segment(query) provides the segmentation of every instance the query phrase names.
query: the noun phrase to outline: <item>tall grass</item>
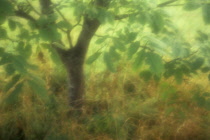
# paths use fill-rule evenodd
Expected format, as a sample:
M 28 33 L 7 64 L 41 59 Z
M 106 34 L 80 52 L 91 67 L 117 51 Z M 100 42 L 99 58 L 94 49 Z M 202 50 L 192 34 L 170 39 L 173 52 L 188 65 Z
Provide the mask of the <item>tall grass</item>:
M 197 82 L 201 77 L 197 77 L 187 80 L 181 85 L 177 85 L 172 79 L 166 80 L 162 79 L 158 84 L 154 81 L 144 82 L 134 73 L 125 68 L 119 68 L 117 73 L 111 73 L 107 71 L 96 73 L 94 71 L 89 73 L 86 79 L 86 84 L 87 92 L 85 98 L 85 103 L 81 111 L 78 112 L 68 106 L 67 96 L 65 90 L 65 81 L 63 76 L 55 72 L 50 72 L 42 66 L 42 70 L 46 72 L 45 77 L 49 91 L 49 96 L 50 100 L 47 102 L 43 101 L 31 93 L 30 89 L 25 87 L 21 95 L 17 104 L 4 105 L 3 98 L 1 98 L 0 117 L 0 140 L 19 140 L 23 139 L 32 140 L 210 140 L 210 115 L 208 102 L 204 105 L 199 100 L 209 99 L 209 96 L 203 96 L 209 93 L 210 90 L 206 85 L 210 83 L 205 79 L 201 82 Z M 61 88 L 57 91 L 56 86 Z

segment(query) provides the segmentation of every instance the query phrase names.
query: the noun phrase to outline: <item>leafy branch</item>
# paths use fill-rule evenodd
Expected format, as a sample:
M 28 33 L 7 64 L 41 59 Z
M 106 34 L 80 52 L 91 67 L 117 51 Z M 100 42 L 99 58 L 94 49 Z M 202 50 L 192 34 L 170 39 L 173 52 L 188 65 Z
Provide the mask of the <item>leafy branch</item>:
M 28 3 L 28 4 L 37 15 L 41 15 L 32 5 L 28 0 L 25 1 Z
M 115 18 L 115 20 L 121 20 L 127 18 L 131 16 L 134 16 L 139 14 L 139 12 L 135 12 L 133 13 L 118 15 L 116 15 Z M 158 4 L 157 7 L 161 7 L 170 6 L 169 4 L 173 3 L 179 0 L 169 0 L 169 1 Z
M 19 17 L 23 18 L 32 22 L 36 24 L 37 27 L 38 25 L 36 23 L 36 19 L 34 18 L 30 15 L 23 11 L 19 9 L 15 11 L 15 15 Z
M 193 52 L 187 56 L 183 57 L 180 57 L 167 62 L 165 63 L 172 63 L 176 61 L 181 61 L 185 59 L 187 59 L 191 57 L 197 53 L 199 51 L 197 50 Z
M 171 0 L 164 2 L 157 5 L 157 7 L 162 7 L 169 6 L 169 4 L 179 1 L 177 0 Z
M 72 40 L 70 35 L 72 30 L 77 26 L 80 24 L 80 19 L 77 24 L 76 24 L 70 29 L 66 31 L 67 35 L 67 37 L 69 44 L 70 48 L 74 47 L 73 46 Z

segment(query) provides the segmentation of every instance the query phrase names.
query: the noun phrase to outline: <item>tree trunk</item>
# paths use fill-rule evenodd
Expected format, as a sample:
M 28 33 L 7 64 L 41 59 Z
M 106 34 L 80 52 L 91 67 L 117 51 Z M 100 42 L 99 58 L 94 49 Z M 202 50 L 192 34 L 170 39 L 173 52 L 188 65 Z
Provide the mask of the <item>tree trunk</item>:
M 76 45 L 72 48 L 66 51 L 58 51 L 65 66 L 67 70 L 69 83 L 69 99 L 70 105 L 71 105 L 76 108 L 80 108 L 82 105 L 83 101 L 83 97 L 85 93 L 85 81 L 84 77 L 83 66 L 85 61 L 85 57 L 88 49 L 89 44 L 91 40 L 91 39 L 98 28 L 100 24 L 98 20 L 94 19 L 90 19 L 87 17 L 85 17 L 84 20 L 82 29 L 77 41 Z
M 70 105 L 71 105 L 76 108 L 80 108 L 82 106 L 83 98 L 83 97 L 85 93 L 85 85 L 83 69 L 85 58 L 88 48 L 90 42 L 93 36 L 100 25 L 100 23 L 97 19 L 89 17 L 89 15 L 84 15 L 82 29 L 79 36 L 76 44 L 73 48 L 66 50 L 61 49 L 55 46 L 53 47 L 55 47 L 63 62 L 67 70 L 69 82 L 69 99 Z M 50 9 L 52 8 L 51 4 L 51 0 L 39 0 L 42 14 L 47 15 L 54 13 L 54 9 Z M 97 6 L 95 7 L 107 8 L 110 2 L 110 0 L 95 0 L 90 3 L 91 4 Z

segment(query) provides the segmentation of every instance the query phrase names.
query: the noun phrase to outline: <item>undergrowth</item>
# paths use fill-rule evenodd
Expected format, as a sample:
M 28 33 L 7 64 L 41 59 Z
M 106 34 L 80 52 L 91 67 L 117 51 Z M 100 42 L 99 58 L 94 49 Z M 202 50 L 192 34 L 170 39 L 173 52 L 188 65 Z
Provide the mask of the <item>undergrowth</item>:
M 47 101 L 43 101 L 30 92 L 30 89 L 25 88 L 17 103 L 8 105 L 3 102 L 4 96 L 1 93 L 0 120 L 0 140 L 86 140 L 210 140 L 210 90 L 208 87 L 209 82 L 204 79 L 198 83 L 199 78 L 186 79 L 181 85 L 177 85 L 172 79 L 166 80 L 163 79 L 158 83 L 154 81 L 144 82 L 135 74 L 124 69 L 120 69 L 118 73 L 102 72 L 98 73 L 90 72 L 86 78 L 86 85 L 87 91 L 83 108 L 80 112 L 76 111 L 68 106 L 65 83 L 64 77 L 58 74 L 48 73 L 45 78 L 49 92 L 49 97 Z

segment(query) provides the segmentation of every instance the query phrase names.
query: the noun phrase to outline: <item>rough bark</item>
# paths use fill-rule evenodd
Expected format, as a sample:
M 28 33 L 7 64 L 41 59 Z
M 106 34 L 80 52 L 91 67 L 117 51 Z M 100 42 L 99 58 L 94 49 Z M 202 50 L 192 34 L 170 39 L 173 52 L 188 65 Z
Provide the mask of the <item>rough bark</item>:
M 86 54 L 88 49 L 89 44 L 91 40 L 91 39 L 98 28 L 100 24 L 97 19 L 90 19 L 87 17 L 84 18 L 83 26 L 82 30 L 80 34 L 77 42 L 75 46 L 67 51 L 60 53 L 61 55 L 62 60 L 67 70 L 69 82 L 69 98 L 70 104 L 74 107 L 78 108 L 81 107 L 83 101 L 83 97 L 85 93 L 85 84 L 83 68 L 84 63 Z

